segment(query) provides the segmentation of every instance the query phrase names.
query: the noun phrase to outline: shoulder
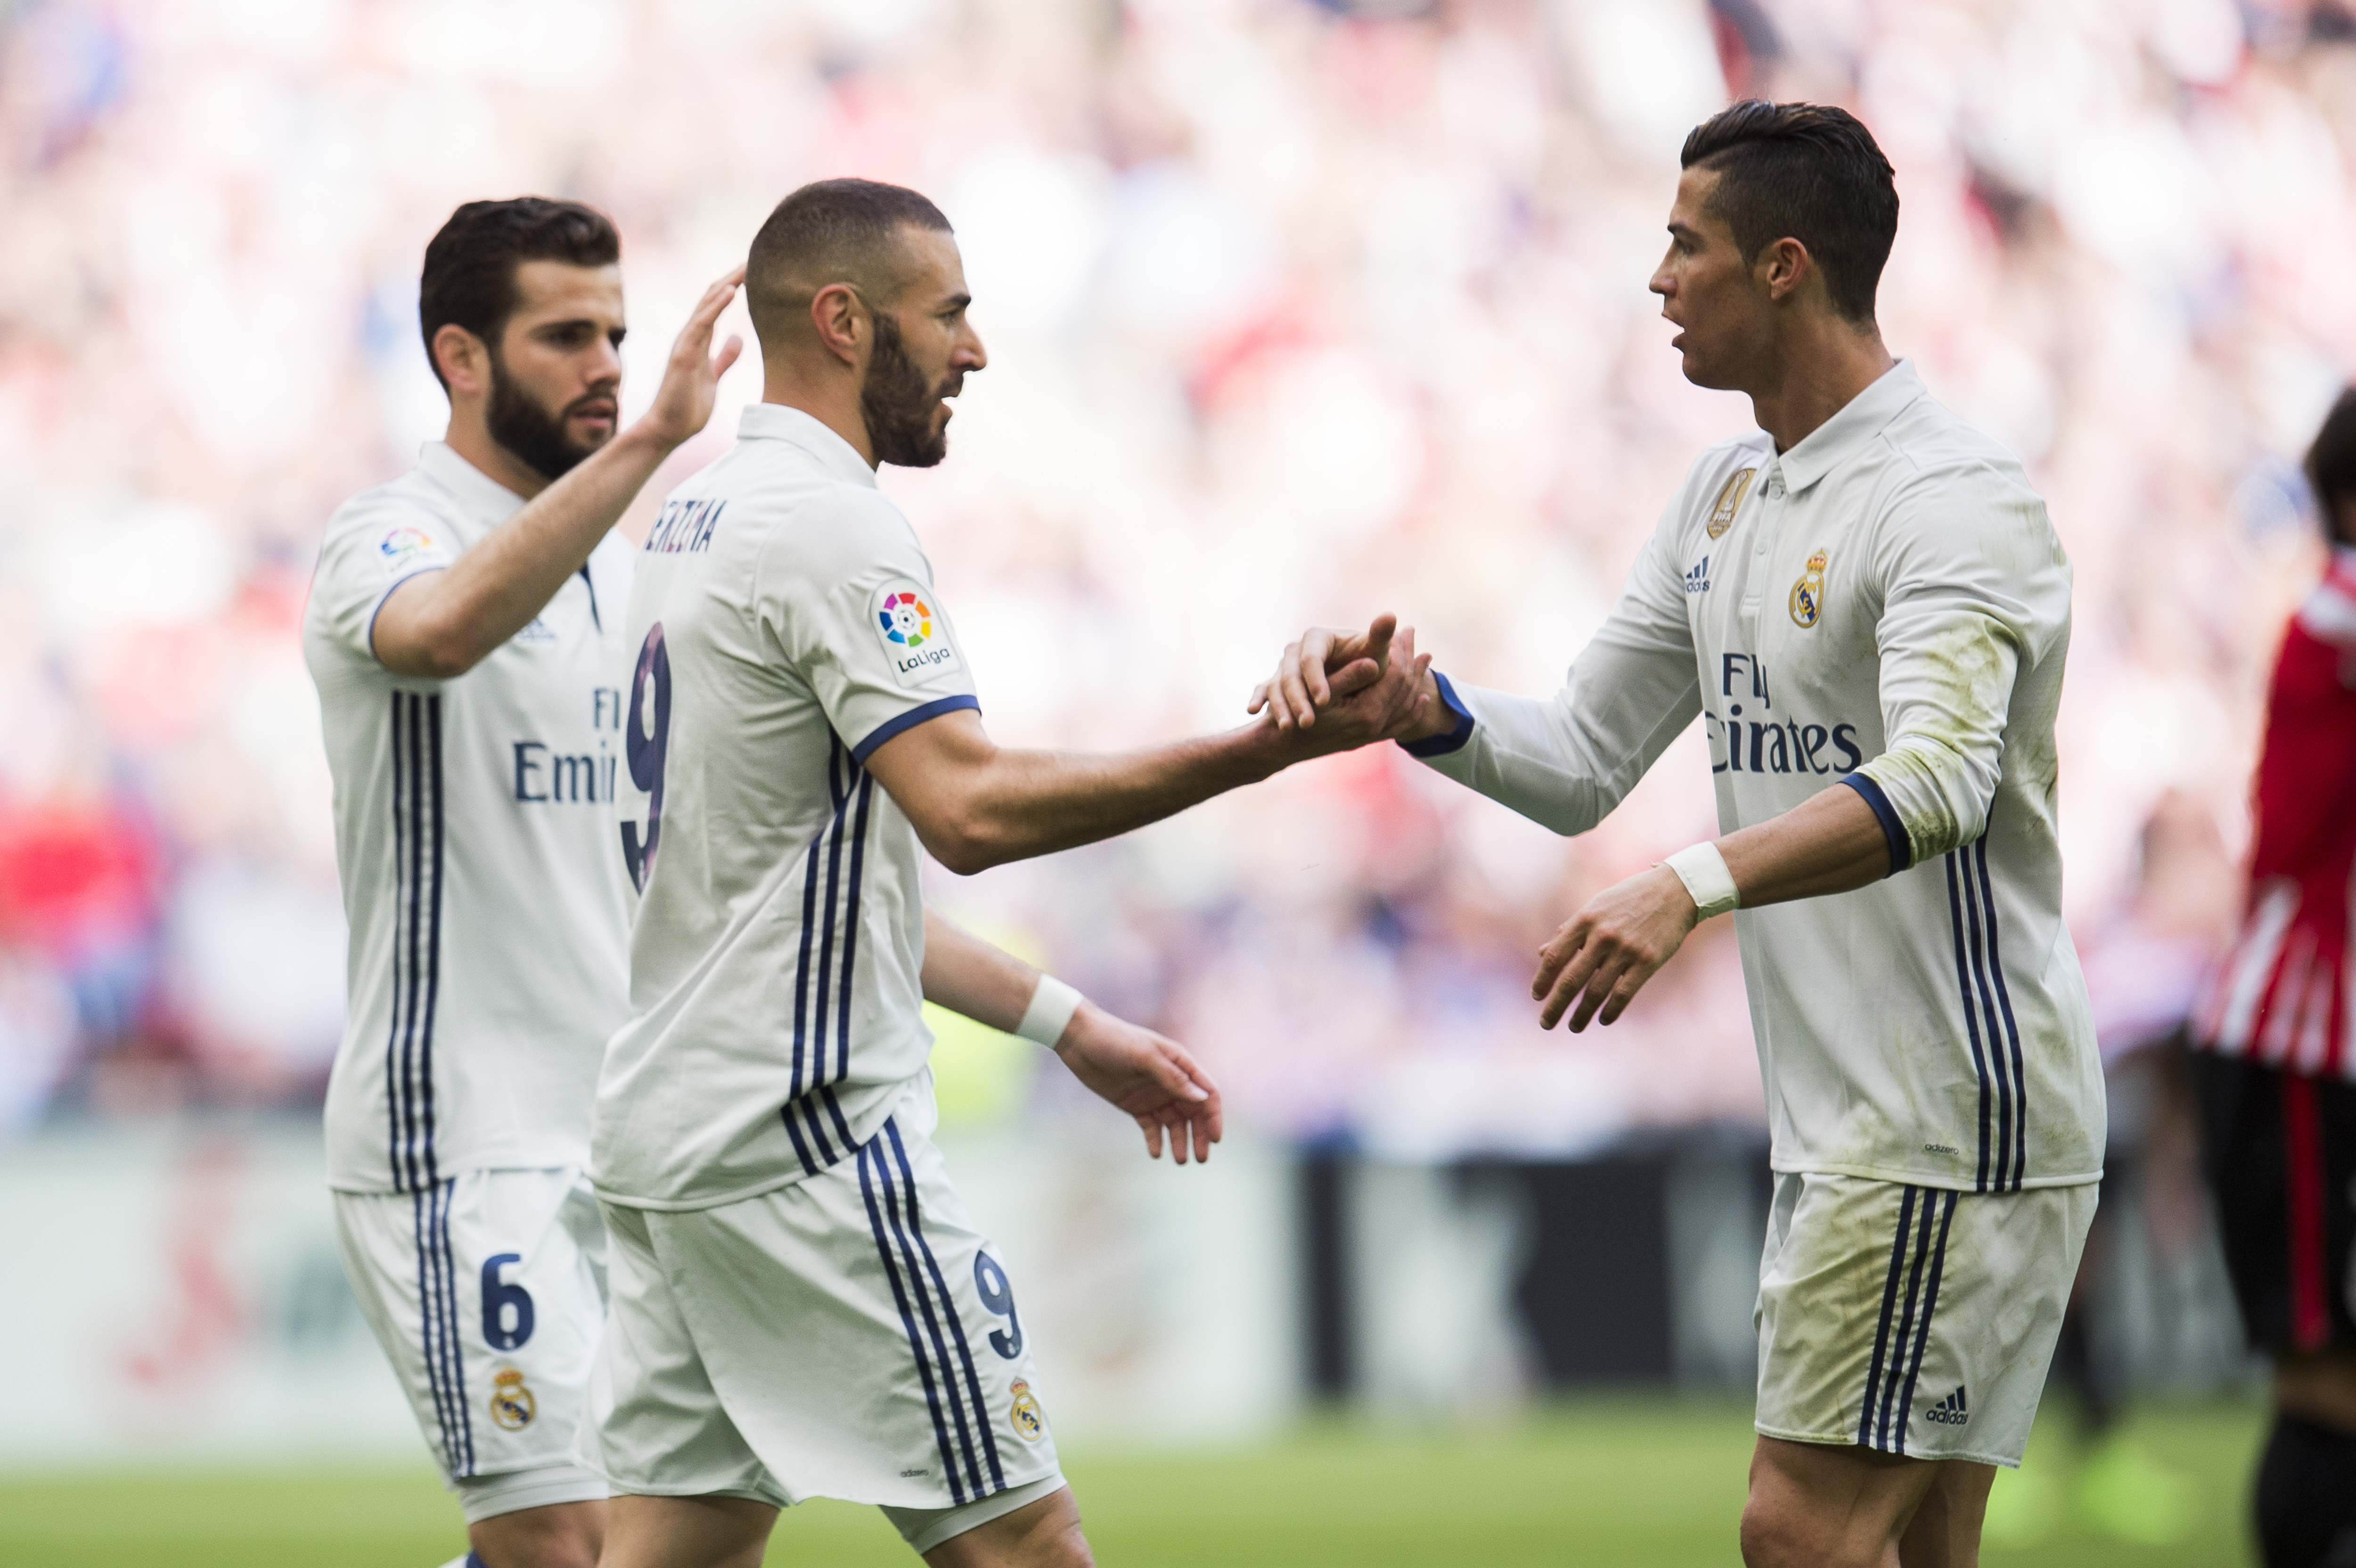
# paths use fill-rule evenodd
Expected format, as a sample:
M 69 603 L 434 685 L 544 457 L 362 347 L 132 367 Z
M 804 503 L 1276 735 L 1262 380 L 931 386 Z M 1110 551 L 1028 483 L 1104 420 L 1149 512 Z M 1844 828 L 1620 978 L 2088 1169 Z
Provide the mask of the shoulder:
M 356 553 L 389 567 L 400 565 L 405 558 L 436 552 L 454 553 L 462 547 L 462 517 L 453 497 L 424 476 L 413 471 L 354 495 L 332 514 L 322 539 L 322 560 Z
M 757 513 L 765 537 L 760 541 L 763 573 L 822 586 L 880 566 L 906 572 L 923 565 L 918 538 L 905 516 L 890 498 L 875 488 L 830 478 L 793 487 L 792 494 L 765 496 Z
M 1885 456 L 1886 477 L 1892 491 L 1920 496 L 1945 489 L 1960 494 L 2007 493 L 2039 500 L 2018 457 L 2000 443 L 1926 395 L 1912 403 L 1890 421 L 1878 439 Z

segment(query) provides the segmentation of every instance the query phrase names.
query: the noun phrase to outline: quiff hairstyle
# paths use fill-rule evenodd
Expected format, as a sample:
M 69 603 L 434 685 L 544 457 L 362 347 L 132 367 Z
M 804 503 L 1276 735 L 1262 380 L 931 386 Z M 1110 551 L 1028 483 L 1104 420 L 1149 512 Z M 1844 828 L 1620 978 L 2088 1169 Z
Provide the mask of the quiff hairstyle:
M 1797 239 L 1822 271 L 1834 310 L 1852 323 L 1871 323 L 1879 279 L 1894 242 L 1900 207 L 1891 166 L 1863 123 L 1837 106 L 1752 101 L 1737 101 L 1693 130 L 1682 146 L 1681 166 L 1707 168 L 1721 176 L 1705 208 L 1728 225 L 1746 261 L 1753 261 L 1766 245 L 1783 238 Z
M 602 212 L 578 202 L 526 196 L 508 200 L 469 202 L 458 207 L 427 244 L 420 283 L 420 322 L 430 366 L 447 391 L 447 380 L 434 353 L 434 339 L 443 325 L 460 325 L 497 352 L 501 334 L 518 304 L 517 272 L 523 261 L 551 260 L 587 269 L 617 263 L 620 240 L 613 224 Z
M 837 178 L 804 185 L 777 204 L 755 238 L 747 259 L 746 302 L 756 330 L 765 342 L 797 324 L 819 291 L 837 283 L 848 283 L 874 309 L 888 309 L 914 271 L 902 236 L 908 228 L 948 233 L 952 227 L 936 205 L 920 193 L 897 186 L 855 178 Z
M 2356 544 L 2356 540 L 2344 537 L 2339 514 L 2342 506 L 2356 499 L 2356 386 L 2343 389 L 2324 420 L 2306 456 L 2304 469 L 2314 494 L 2320 524 L 2327 541 L 2338 544 Z

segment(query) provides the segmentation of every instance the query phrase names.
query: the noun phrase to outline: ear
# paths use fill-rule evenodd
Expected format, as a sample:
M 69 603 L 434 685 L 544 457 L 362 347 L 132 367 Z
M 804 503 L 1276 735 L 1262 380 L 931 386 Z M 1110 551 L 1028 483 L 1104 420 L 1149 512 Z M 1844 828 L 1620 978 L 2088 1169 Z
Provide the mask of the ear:
M 436 330 L 431 347 L 434 362 L 438 366 L 452 395 L 487 393 L 490 383 L 489 354 L 484 341 L 467 329 L 455 324 L 445 324 Z
M 1780 302 L 1798 291 L 1805 281 L 1817 271 L 1804 243 L 1787 236 L 1763 247 L 1752 263 L 1753 276 L 1767 289 L 1770 298 Z
M 872 329 L 862 303 L 849 283 L 832 283 L 818 291 L 810 304 L 810 318 L 817 339 L 825 351 L 847 367 L 856 367 L 860 362 Z

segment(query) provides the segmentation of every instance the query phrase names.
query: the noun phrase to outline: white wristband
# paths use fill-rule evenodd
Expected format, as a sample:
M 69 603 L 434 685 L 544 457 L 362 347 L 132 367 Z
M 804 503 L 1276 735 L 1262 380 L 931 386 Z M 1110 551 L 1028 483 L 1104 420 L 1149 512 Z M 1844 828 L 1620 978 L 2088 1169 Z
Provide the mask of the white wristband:
M 1696 904 L 1701 920 L 1739 908 L 1739 891 L 1716 843 L 1705 841 L 1683 849 L 1662 862 L 1677 875 Z
M 1054 1050 L 1084 997 L 1076 988 L 1051 976 L 1042 974 L 1025 1013 L 1013 1032 L 1022 1038 Z

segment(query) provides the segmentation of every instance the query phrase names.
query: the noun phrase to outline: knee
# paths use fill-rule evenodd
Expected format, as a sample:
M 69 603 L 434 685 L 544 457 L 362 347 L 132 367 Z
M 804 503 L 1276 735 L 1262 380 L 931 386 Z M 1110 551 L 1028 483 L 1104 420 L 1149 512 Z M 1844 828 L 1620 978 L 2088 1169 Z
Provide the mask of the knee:
M 1763 1504 L 1754 1498 L 1745 1508 L 1740 1526 L 1740 1553 L 1746 1568 L 1881 1568 L 1878 1555 L 1861 1554 L 1837 1531 L 1827 1531 L 1793 1509 Z

